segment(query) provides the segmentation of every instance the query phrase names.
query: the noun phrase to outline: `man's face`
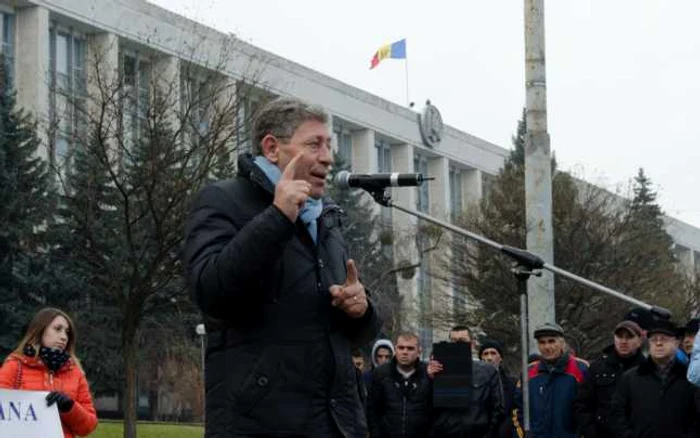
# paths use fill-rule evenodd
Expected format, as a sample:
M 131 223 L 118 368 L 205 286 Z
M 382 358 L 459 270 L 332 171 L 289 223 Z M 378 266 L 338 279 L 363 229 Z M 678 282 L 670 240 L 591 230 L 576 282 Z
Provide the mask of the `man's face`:
M 375 360 L 379 366 L 390 361 L 392 356 L 391 354 L 391 350 L 385 347 L 381 347 L 376 350 L 375 356 Z
M 684 336 L 682 344 L 683 351 L 684 350 L 689 356 L 692 352 L 692 350 L 696 333 L 689 333 Z
M 649 354 L 652 359 L 658 362 L 665 362 L 671 359 L 675 356 L 679 343 L 676 337 L 661 333 L 652 333 L 649 337 Z
M 493 348 L 485 348 L 481 355 L 481 360 L 496 366 L 496 367 L 500 366 L 501 362 L 502 362 L 502 358 L 500 354 L 497 349 Z
M 396 359 L 398 364 L 403 367 L 409 367 L 414 365 L 420 355 L 421 351 L 420 347 L 418 345 L 418 339 L 410 337 L 410 338 L 399 337 L 395 346 L 396 352 Z
M 469 331 L 465 330 L 461 330 L 463 331 L 451 331 L 449 337 L 451 342 L 461 342 L 470 343 L 471 341 Z
M 333 161 L 330 132 L 327 125 L 319 121 L 309 120 L 299 126 L 290 139 L 278 139 L 279 145 L 277 166 L 283 171 L 287 165 L 298 153 L 306 153 L 301 163 L 298 163 L 295 179 L 305 180 L 311 184 L 310 197 L 318 199 L 323 195 L 326 187 L 326 179 Z
M 565 344 L 563 337 L 547 336 L 542 336 L 537 339 L 537 344 L 541 359 L 550 362 L 559 359 L 563 354 Z
M 633 333 L 621 327 L 614 335 L 614 341 L 615 349 L 619 356 L 626 357 L 636 354 L 642 343 L 642 338 Z
M 365 362 L 363 356 L 353 356 L 352 359 L 354 365 L 358 370 L 363 371 Z

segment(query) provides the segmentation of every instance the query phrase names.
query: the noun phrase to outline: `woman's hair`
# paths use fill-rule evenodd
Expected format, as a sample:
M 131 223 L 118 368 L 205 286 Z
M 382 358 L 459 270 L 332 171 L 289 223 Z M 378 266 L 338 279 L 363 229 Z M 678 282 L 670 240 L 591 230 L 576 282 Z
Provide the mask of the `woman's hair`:
M 28 326 L 26 333 L 15 350 L 16 354 L 24 354 L 24 349 L 27 344 L 31 344 L 38 354 L 44 332 L 56 317 L 61 316 L 66 319 L 69 325 L 68 335 L 68 339 L 65 350 L 77 362 L 75 354 L 76 332 L 72 319 L 62 310 L 55 308 L 43 308 L 35 314 Z

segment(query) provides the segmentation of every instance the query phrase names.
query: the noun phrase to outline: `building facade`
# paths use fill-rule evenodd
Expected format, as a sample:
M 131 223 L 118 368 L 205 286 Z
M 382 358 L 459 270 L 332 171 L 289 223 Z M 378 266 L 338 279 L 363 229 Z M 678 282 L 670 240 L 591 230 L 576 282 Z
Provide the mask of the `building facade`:
M 109 67 L 106 72 L 119 80 L 133 97 L 124 111 L 119 129 L 127 139 L 138 136 L 143 107 L 155 74 L 164 75 L 175 81 L 193 66 L 205 73 L 209 71 L 235 88 L 253 75 L 261 96 L 269 94 L 294 96 L 323 105 L 331 113 L 335 146 L 340 156 L 358 173 L 392 172 L 420 172 L 436 179 L 416 189 L 394 190 L 393 195 L 396 202 L 448 221 L 466 209 L 473 208 L 484 195 L 487 179 L 498 172 L 508 154 L 508 150 L 441 123 L 433 113 L 426 113 L 427 126 L 420 127 L 418 111 L 392 103 L 178 15 L 141 0 L 0 0 L 0 47 L 21 107 L 33 113 L 42 126 L 42 157 L 59 165 L 70 155 L 71 139 L 81 125 L 75 107 L 91 91 L 88 63 L 99 60 Z M 399 290 L 418 321 L 436 305 L 435 296 L 450 296 L 451 286 L 428 275 L 437 263 L 430 257 L 420 257 L 420 248 L 428 243 L 416 239 L 415 229 L 421 225 L 410 215 L 377 207 L 377 212 L 397 230 L 410 237 L 395 241 L 392 249 L 397 263 L 420 263 L 412 278 L 399 277 Z M 668 228 L 683 266 L 690 272 L 700 271 L 700 230 L 668 217 Z M 444 333 L 433 332 L 432 324 L 419 322 L 413 328 L 420 331 L 425 346 L 435 339 L 444 339 Z M 252 113 L 260 101 L 250 97 L 242 111 Z M 241 138 L 240 145 L 247 146 L 247 139 Z

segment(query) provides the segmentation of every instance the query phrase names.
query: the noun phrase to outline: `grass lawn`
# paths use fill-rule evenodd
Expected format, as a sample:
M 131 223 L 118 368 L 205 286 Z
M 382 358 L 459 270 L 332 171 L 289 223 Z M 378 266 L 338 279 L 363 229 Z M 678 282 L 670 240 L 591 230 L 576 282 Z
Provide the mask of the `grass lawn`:
M 202 438 L 204 434 L 204 427 L 187 425 L 167 424 L 152 424 L 138 424 L 137 427 L 138 438 Z M 91 438 L 123 438 L 123 428 L 121 422 L 110 422 L 104 421 L 100 422 L 95 432 L 88 437 Z

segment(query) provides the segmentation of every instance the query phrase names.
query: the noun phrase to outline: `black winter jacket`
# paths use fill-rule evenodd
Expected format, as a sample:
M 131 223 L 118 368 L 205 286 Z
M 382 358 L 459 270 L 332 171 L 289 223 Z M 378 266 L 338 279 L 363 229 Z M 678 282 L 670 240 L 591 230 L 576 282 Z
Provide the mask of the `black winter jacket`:
M 505 415 L 503 400 L 503 393 L 498 370 L 492 365 L 478 361 L 472 363 L 472 398 L 471 405 L 467 408 L 445 408 L 435 409 L 433 424 L 430 436 L 438 438 L 448 437 L 475 438 L 487 437 L 494 438 L 498 436 L 499 430 Z
M 396 357 L 390 362 L 378 367 L 373 372 L 371 388 L 369 392 L 368 415 L 371 438 L 425 438 L 430 430 L 431 407 L 431 383 L 428 377 L 425 364 L 418 361 L 415 372 L 406 380 L 398 371 Z
M 514 406 L 513 400 L 516 387 L 517 380 L 510 376 L 502 363 L 498 369 L 501 388 L 503 396 L 503 401 L 505 416 L 502 420 L 499 426 L 497 436 L 500 438 L 512 438 L 513 434 L 512 413 Z
M 302 222 L 291 223 L 272 203 L 274 187 L 248 154 L 239 157 L 237 177 L 216 183 L 203 189 L 192 206 L 186 227 L 184 261 L 188 282 L 197 303 L 205 315 L 208 337 L 206 364 L 206 438 L 264 434 L 276 436 L 305 435 L 319 424 L 324 431 L 333 421 L 345 437 L 365 438 L 367 431 L 364 413 L 360 403 L 351 352 L 352 345 L 366 343 L 378 335 L 381 323 L 371 304 L 363 317 L 356 319 L 331 306 L 329 287 L 334 284 L 343 284 L 346 279 L 346 247 L 340 231 L 342 211 L 327 199 L 318 222 L 318 245 L 314 243 Z
M 615 438 L 696 438 L 700 436 L 698 425 L 700 417 L 700 389 L 696 388 L 686 380 L 687 367 L 675 361 L 667 380 L 664 384 L 657 374 L 654 364 L 650 357 L 643 364 L 624 373 L 613 396 L 610 412 L 610 422 Z
M 618 381 L 624 372 L 641 364 L 646 360 L 640 350 L 633 356 L 624 359 L 617 354 L 613 344 L 602 351 L 603 355 L 592 363 L 584 380 L 579 386 L 573 406 L 575 420 L 580 434 L 586 438 L 616 438 L 609 425 L 609 416 L 610 404 Z

